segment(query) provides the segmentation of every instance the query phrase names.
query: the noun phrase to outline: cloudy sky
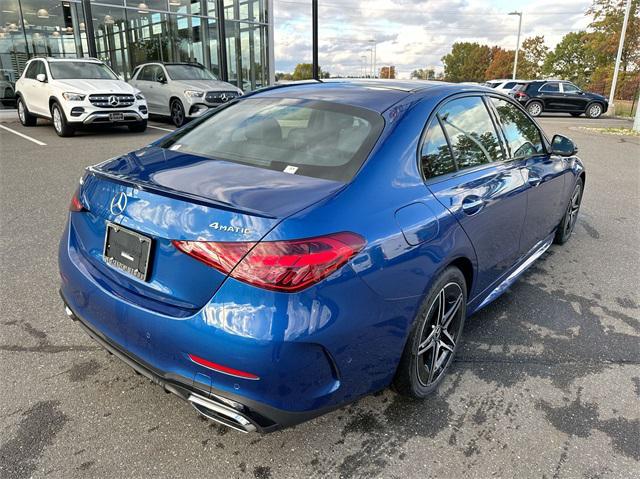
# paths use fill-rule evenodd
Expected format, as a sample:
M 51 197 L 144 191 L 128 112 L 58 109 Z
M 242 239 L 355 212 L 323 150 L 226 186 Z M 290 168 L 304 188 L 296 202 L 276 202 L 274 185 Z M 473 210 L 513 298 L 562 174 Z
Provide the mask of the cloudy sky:
M 377 43 L 377 67 L 387 64 L 394 64 L 400 78 L 408 78 L 411 71 L 418 68 L 431 67 L 442 71 L 441 57 L 450 51 L 451 45 L 457 41 L 473 41 L 515 49 L 518 17 L 507 14 L 515 10 L 523 12 L 522 39 L 536 35 L 544 35 L 547 45 L 553 48 L 566 32 L 584 29 L 591 20 L 585 15 L 592 0 L 498 0 L 493 2 L 476 0 L 319 0 L 319 58 L 321 67 L 333 74 L 356 75 L 362 74 L 365 55 L 370 69 L 371 57 L 369 40 L 375 39 Z M 274 0 L 275 44 L 276 71 L 291 72 L 298 62 L 311 62 L 311 0 Z

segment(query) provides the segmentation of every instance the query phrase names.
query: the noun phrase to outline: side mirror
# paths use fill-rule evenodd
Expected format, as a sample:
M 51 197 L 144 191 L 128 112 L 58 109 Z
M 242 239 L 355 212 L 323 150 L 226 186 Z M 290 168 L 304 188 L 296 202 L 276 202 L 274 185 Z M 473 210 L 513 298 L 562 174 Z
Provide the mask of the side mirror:
M 162 84 L 166 84 L 167 82 L 166 78 L 162 75 L 161 75 L 157 77 L 157 82 L 161 83 Z
M 36 80 L 40 82 L 46 82 L 46 75 L 41 73 L 36 75 Z
M 575 155 L 578 151 L 578 149 L 574 142 L 570 139 L 562 135 L 557 134 L 552 138 L 551 145 L 551 153 L 557 155 L 566 157 Z

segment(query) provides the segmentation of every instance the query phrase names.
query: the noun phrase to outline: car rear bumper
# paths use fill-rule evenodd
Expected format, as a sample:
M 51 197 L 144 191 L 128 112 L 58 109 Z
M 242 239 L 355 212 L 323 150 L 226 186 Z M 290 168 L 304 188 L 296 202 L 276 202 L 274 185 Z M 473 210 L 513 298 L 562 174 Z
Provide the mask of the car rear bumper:
M 122 361 L 135 371 L 160 386 L 168 393 L 172 393 L 191 404 L 198 413 L 204 417 L 236 430 L 246 433 L 253 432 L 268 433 L 303 422 L 335 409 L 336 406 L 305 412 L 296 412 L 284 411 L 250 399 L 219 390 L 208 383 L 203 375 L 196 375 L 192 380 L 181 375 L 160 370 L 124 349 L 98 330 L 90 323 L 76 314 L 67 301 L 61 288 L 60 293 L 67 316 L 79 325 L 81 329 L 108 352 Z

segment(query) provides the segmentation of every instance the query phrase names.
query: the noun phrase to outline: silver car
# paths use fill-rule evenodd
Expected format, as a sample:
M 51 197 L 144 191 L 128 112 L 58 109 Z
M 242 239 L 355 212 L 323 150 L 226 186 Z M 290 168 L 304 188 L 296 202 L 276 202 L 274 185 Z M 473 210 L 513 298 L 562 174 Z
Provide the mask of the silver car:
M 136 67 L 129 83 L 141 91 L 146 98 L 150 114 L 168 116 L 176 126 L 181 127 L 187 119 L 198 117 L 211 108 L 215 108 L 232 99 L 242 95 L 243 91 L 229 83 L 219 80 L 209 71 L 200 64 L 190 63 L 146 63 Z

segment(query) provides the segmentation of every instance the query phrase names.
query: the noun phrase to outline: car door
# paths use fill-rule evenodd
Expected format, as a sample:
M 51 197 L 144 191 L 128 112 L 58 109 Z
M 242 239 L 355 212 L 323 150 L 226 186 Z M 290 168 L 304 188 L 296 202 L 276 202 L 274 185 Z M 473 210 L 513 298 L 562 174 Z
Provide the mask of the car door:
M 539 98 L 543 101 L 545 111 L 562 111 L 564 108 L 564 99 L 563 94 L 560 88 L 560 82 L 547 82 L 539 88 Z
M 159 114 L 166 114 L 162 107 L 161 98 L 162 94 L 159 89 L 162 84 L 157 81 L 158 71 L 162 72 L 161 66 L 154 64 L 143 66 L 138 74 L 135 81 L 134 86 L 142 91 L 147 101 L 147 105 L 149 109 L 150 113 Z
M 37 61 L 35 75 L 36 73 L 36 78 L 40 75 L 44 75 L 44 81 L 35 80 L 33 84 L 31 95 L 32 97 L 33 107 L 29 111 L 48 117 L 52 116 L 49 110 L 49 104 L 50 90 L 48 82 L 50 80 L 50 76 L 47 71 L 45 64 L 42 60 Z
M 423 169 L 428 187 L 436 197 L 456 218 L 470 239 L 476 252 L 478 264 L 478 273 L 474 289 L 479 293 L 493 284 L 511 268 L 519 256 L 521 232 L 526 212 L 528 184 L 524 180 L 519 163 L 506 161 L 504 149 L 493 120 L 481 95 L 455 98 L 444 104 L 431 121 L 421 150 Z
M 516 164 L 520 165 L 521 171 L 529 187 L 527 193 L 527 209 L 521 236 L 521 254 L 526 254 L 532 248 L 550 235 L 559 223 L 565 208 L 564 192 L 567 170 L 565 158 L 548 154 L 541 132 L 536 125 L 521 108 L 506 99 L 491 97 L 491 103 L 497 116 L 506 142 L 509 158 Z
M 20 82 L 20 92 L 28 110 L 35 113 L 34 104 L 35 97 L 33 92 L 36 82 L 37 84 L 36 76 L 39 60 L 32 60 L 29 64 Z
M 562 82 L 561 85 L 564 97 L 564 101 L 566 105 L 568 111 L 584 111 L 586 107 L 588 100 L 583 93 L 578 87 L 573 84 L 569 82 Z

